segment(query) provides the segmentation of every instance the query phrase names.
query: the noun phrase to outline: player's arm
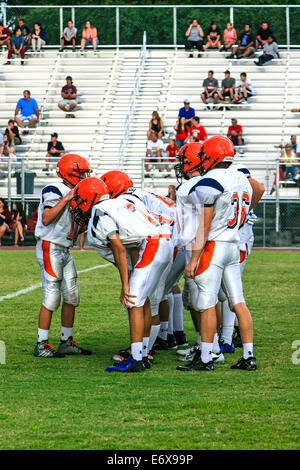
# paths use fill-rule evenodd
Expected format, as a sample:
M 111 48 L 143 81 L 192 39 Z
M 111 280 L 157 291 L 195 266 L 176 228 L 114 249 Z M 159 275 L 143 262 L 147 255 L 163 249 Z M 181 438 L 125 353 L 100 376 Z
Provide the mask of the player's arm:
M 129 294 L 129 288 L 128 267 L 126 250 L 120 238 L 118 233 L 115 233 L 110 239 L 110 243 L 111 247 L 114 257 L 116 265 L 119 271 L 121 280 L 122 286 L 120 297 L 120 301 L 125 308 L 132 308 L 134 303 L 135 302 L 131 299 L 135 296 Z
M 209 232 L 213 216 L 214 205 L 204 207 L 204 221 L 200 223 L 198 227 L 196 236 L 195 249 L 192 250 L 192 254 L 191 258 L 189 262 L 185 268 L 185 273 L 187 277 L 194 277 L 195 272 L 201 254 L 206 243 L 208 239 Z
M 251 203 L 249 210 L 249 211 L 255 207 L 262 197 L 265 191 L 265 187 L 260 183 L 256 180 L 254 178 L 250 177 L 248 180 L 251 186 L 253 191 Z
M 66 196 L 62 197 L 56 205 L 50 208 L 51 207 L 45 207 L 42 217 L 42 222 L 44 226 L 47 226 L 54 221 L 54 220 L 60 213 L 64 208 L 68 202 L 72 199 L 74 194 L 74 190 L 72 189 Z

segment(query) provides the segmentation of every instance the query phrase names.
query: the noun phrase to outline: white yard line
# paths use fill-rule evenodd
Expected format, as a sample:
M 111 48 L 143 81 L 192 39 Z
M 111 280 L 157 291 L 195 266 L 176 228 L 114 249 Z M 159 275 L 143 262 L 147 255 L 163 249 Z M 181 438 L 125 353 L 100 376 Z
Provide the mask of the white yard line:
M 5 300 L 10 299 L 37 289 L 41 287 L 42 287 L 42 283 L 37 283 L 26 288 L 0 297 L 0 302 Z M 96 269 L 103 268 L 113 265 L 110 263 L 106 263 L 108 264 L 98 265 L 82 270 L 78 271 L 78 274 L 85 273 Z

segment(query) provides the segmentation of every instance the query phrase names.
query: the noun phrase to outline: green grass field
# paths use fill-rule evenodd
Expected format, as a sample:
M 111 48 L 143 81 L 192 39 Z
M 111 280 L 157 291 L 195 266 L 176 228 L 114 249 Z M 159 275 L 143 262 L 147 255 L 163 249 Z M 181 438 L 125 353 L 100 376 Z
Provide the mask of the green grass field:
M 93 350 L 94 354 L 89 357 L 68 357 L 57 360 L 35 359 L 32 354 L 36 339 L 38 313 L 42 296 L 41 289 L 0 302 L 0 339 L 6 343 L 7 352 L 6 365 L 0 365 L 0 449 L 255 449 L 300 449 L 299 388 L 300 366 L 292 363 L 292 342 L 300 339 L 299 323 L 300 315 L 299 275 L 300 252 L 261 252 L 255 252 L 249 257 L 244 275 L 245 295 L 254 320 L 255 350 L 259 368 L 256 372 L 232 371 L 229 366 L 240 356 L 240 350 L 226 357 L 226 364 L 217 366 L 213 373 L 194 372 L 184 373 L 175 370 L 177 359 L 174 351 L 161 352 L 156 355 L 153 368 L 141 374 L 107 374 L 104 370 L 114 352 L 128 344 L 128 320 L 119 303 L 119 279 L 116 269 L 112 266 L 79 275 L 81 304 L 78 308 L 74 336 L 78 343 Z M 0 255 L 1 296 L 5 295 L 39 282 L 39 269 L 33 251 L 6 251 L 2 249 Z M 73 252 L 78 270 L 103 263 L 95 252 Z M 50 343 L 57 347 L 60 336 L 60 313 L 54 314 L 50 337 Z M 185 328 L 189 341 L 194 343 L 195 337 L 189 315 L 185 311 Z

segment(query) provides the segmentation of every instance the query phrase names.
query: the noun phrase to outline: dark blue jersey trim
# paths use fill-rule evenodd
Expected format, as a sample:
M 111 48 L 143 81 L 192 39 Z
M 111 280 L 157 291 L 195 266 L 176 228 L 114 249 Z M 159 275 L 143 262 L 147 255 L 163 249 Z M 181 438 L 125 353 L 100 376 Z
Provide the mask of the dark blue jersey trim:
M 42 191 L 42 200 L 44 204 L 44 195 L 47 193 L 51 192 L 56 194 L 60 196 L 60 197 L 64 197 L 63 196 L 61 192 L 57 187 L 53 186 L 49 185 L 51 186 L 46 186 Z
M 251 177 L 251 174 L 248 169 L 244 168 L 239 168 L 238 171 L 243 172 L 241 173 L 245 174 L 246 177 L 249 178 Z
M 201 186 L 206 187 L 210 187 L 215 189 L 222 193 L 224 192 L 224 188 L 223 187 L 219 182 L 214 179 L 210 178 L 203 178 L 203 179 L 199 181 L 193 186 L 189 192 L 189 194 L 196 190 L 197 187 Z

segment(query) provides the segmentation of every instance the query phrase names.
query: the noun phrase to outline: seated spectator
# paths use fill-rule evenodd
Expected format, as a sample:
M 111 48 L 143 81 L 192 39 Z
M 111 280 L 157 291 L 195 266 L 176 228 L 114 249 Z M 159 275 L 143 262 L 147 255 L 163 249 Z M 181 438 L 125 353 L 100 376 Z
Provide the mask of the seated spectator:
M 211 98 L 213 99 L 213 103 L 216 104 L 218 100 L 218 80 L 213 77 L 214 73 L 211 69 L 208 73 L 208 78 L 204 79 L 203 84 L 204 90 L 202 94 L 201 93 L 201 98 L 204 104 L 207 104 L 207 99 Z M 209 106 L 206 106 L 205 109 L 210 110 Z
M 254 61 L 255 65 L 261 66 L 267 62 L 277 57 L 280 58 L 280 56 L 278 50 L 278 46 L 275 40 L 274 36 L 270 35 L 267 40 L 264 44 L 263 49 L 264 49 L 263 53 L 258 59 L 258 61 Z
M 71 21 L 70 19 L 67 23 L 68 26 L 64 29 L 63 34 L 61 38 L 61 48 L 58 52 L 63 52 L 66 41 L 66 45 L 72 45 L 72 51 L 75 52 L 76 40 L 77 28 L 74 27 L 72 19 Z
M 231 47 L 235 44 L 237 40 L 237 36 L 235 28 L 233 28 L 232 23 L 228 22 L 226 28 L 223 33 L 224 44 L 222 49 L 220 50 L 223 51 L 231 50 Z
M 193 55 L 191 51 L 193 47 L 196 47 L 198 51 L 198 55 L 199 59 L 201 56 L 200 52 L 203 48 L 203 41 L 204 33 L 201 27 L 198 23 L 197 19 L 193 19 L 192 23 L 190 25 L 185 34 L 186 38 L 186 43 L 185 48 L 187 52 L 190 52 L 189 57 L 193 57 Z
M 8 140 L 9 144 L 16 145 L 20 145 L 22 142 L 21 138 L 19 134 L 19 130 L 17 126 L 15 124 L 14 120 L 10 119 L 8 122 L 8 125 L 5 131 L 5 135 L 7 135 Z
M 206 131 L 204 127 L 200 125 L 200 122 L 199 117 L 194 117 L 192 120 L 192 124 L 190 128 L 189 127 L 189 132 L 190 136 L 195 138 L 199 141 L 204 141 L 207 139 L 207 135 Z
M 232 78 L 229 70 L 224 71 L 225 77 L 222 81 L 222 90 L 218 94 L 219 97 L 223 102 L 227 96 L 229 97 L 231 101 L 233 101 L 237 99 L 237 97 L 235 93 L 235 78 Z
M 74 110 L 77 105 L 77 89 L 73 84 L 72 77 L 67 75 L 66 80 L 67 84 L 63 86 L 61 92 L 62 100 L 59 101 L 58 107 L 62 110 L 67 113 Z M 71 113 L 72 114 L 66 114 L 65 118 L 75 118 L 75 115 Z
M 29 121 L 28 128 L 32 128 L 39 120 L 39 112 L 38 105 L 35 99 L 31 98 L 31 94 L 29 90 L 25 90 L 23 93 L 23 98 L 19 99 L 16 106 L 15 113 L 15 121 L 20 128 L 25 128 L 24 121 Z M 22 131 L 25 135 L 29 133 L 29 131 Z
M 158 136 L 156 132 L 152 131 L 151 137 L 152 138 L 147 141 L 147 146 L 145 164 L 145 172 L 149 172 L 149 162 L 155 163 L 158 162 L 158 167 L 160 173 L 162 171 L 161 164 L 161 157 L 162 151 L 164 148 L 162 140 L 158 139 Z M 147 174 L 144 176 L 149 177 L 149 174 Z
M 51 134 L 51 140 L 47 145 L 46 163 L 46 167 L 42 170 L 49 172 L 50 166 L 50 157 L 61 157 L 64 155 L 65 151 L 62 142 L 61 142 L 57 140 L 58 136 L 59 135 L 55 132 Z
M 41 47 L 45 46 L 46 42 L 45 34 L 45 30 L 42 28 L 40 23 L 35 23 L 31 36 L 32 47 L 33 51 L 41 52 Z
M 248 104 L 247 98 L 253 96 L 254 94 L 253 86 L 251 81 L 248 77 L 247 79 L 247 74 L 243 71 L 240 75 L 240 79 L 237 84 L 237 95 L 242 104 Z
M 6 203 L 4 199 L 0 197 L 0 246 L 2 246 L 2 239 L 4 235 L 8 230 L 9 232 L 9 228 L 11 221 L 11 215 Z
M 296 165 L 292 165 L 294 162 L 294 164 L 299 162 L 299 160 L 296 155 L 294 151 L 293 152 L 291 143 L 287 143 L 285 146 L 284 150 L 281 155 L 280 162 L 280 163 L 284 165 L 283 167 L 282 165 L 282 176 L 284 180 L 288 178 L 288 177 L 292 179 L 299 173 L 299 169 Z
M 219 29 L 217 26 L 216 22 L 212 21 L 209 28 L 207 31 L 207 42 L 205 46 L 202 48 L 205 50 L 209 48 L 218 48 L 220 51 L 222 46 L 220 40 L 221 34 Z
M 276 148 L 284 149 L 287 144 L 291 144 L 292 151 L 295 153 L 297 158 L 299 159 L 300 157 L 300 143 L 297 142 L 297 138 L 296 135 L 291 135 L 290 140 L 289 142 L 285 142 L 284 144 L 274 145 L 275 149 Z
M 94 52 L 96 52 L 97 45 L 99 44 L 99 41 L 97 37 L 97 30 L 92 24 L 90 21 L 87 21 L 85 27 L 82 32 L 81 48 L 80 52 L 83 53 L 86 46 L 91 45 L 93 46 Z
M 4 27 L 2 22 L 0 22 L 0 46 L 2 46 L 6 45 L 9 50 L 11 47 L 10 38 L 11 40 L 11 33 L 9 28 Z
M 192 119 L 195 115 L 195 109 L 191 107 L 190 106 L 190 101 L 187 97 L 184 101 L 184 107 L 180 108 L 179 111 L 178 117 L 184 117 L 185 119 L 185 123 L 188 124 Z
M 227 136 L 232 142 L 233 142 L 234 146 L 240 146 L 244 145 L 244 140 L 242 136 L 243 135 L 243 131 L 242 126 L 237 123 L 237 119 L 233 118 L 231 119 L 232 125 L 228 127 Z M 244 150 L 240 149 L 239 148 L 239 153 L 242 154 Z
M 147 138 L 150 139 L 151 137 L 151 133 L 152 131 L 157 132 L 158 136 L 159 140 L 160 139 L 163 137 L 164 133 L 164 125 L 163 121 L 159 115 L 160 114 L 156 111 L 153 111 L 152 116 L 152 118 L 149 123 L 149 128 L 147 132 Z
M 3 139 L 3 143 L 0 146 L 0 166 L 2 170 L 8 170 L 8 164 L 10 159 L 12 163 L 12 169 L 15 170 L 15 164 L 17 159 L 15 153 L 15 149 L 14 145 L 9 143 L 7 135 L 4 135 Z
M 20 27 L 22 32 L 22 37 L 23 35 L 24 39 L 25 52 L 28 50 L 31 44 L 31 35 L 30 30 L 25 24 L 23 19 L 20 19 L 18 22 L 18 27 Z
M 11 228 L 13 229 L 14 233 L 14 243 L 15 247 L 18 247 L 18 240 L 20 236 L 20 241 L 23 242 L 24 240 L 23 232 L 26 227 L 26 215 L 21 202 L 18 202 L 14 204 L 13 209 L 11 215 Z
M 179 149 L 177 144 L 176 143 L 175 139 L 171 138 L 170 137 L 168 146 L 166 147 L 167 157 L 167 161 L 166 170 L 169 171 L 169 167 L 168 163 L 174 163 L 177 161 L 176 158 L 177 153 Z
M 251 25 L 247 24 L 246 23 L 244 30 L 244 31 L 239 37 L 238 41 L 238 45 L 232 47 L 232 53 L 230 57 L 231 58 L 236 58 L 243 57 L 245 58 L 251 56 L 256 50 L 255 46 L 256 40 L 255 36 L 252 32 Z
M 272 31 L 269 27 L 268 23 L 265 21 L 263 22 L 262 22 L 261 26 L 258 30 L 256 36 L 256 50 L 258 50 L 258 48 L 263 48 L 264 45 L 267 41 L 269 36 L 274 34 L 273 33 Z
M 174 128 L 176 132 L 176 142 L 179 149 L 179 151 L 181 147 L 187 143 L 189 136 L 189 128 L 186 122 L 184 117 L 180 117 L 177 121 L 175 126 L 174 127 Z
M 10 65 L 11 61 L 12 55 L 19 55 L 20 53 L 21 59 L 21 65 L 24 65 L 25 52 L 24 45 L 24 38 L 22 34 L 21 28 L 17 27 L 11 40 L 11 47 L 8 51 L 7 62 L 2 65 Z

